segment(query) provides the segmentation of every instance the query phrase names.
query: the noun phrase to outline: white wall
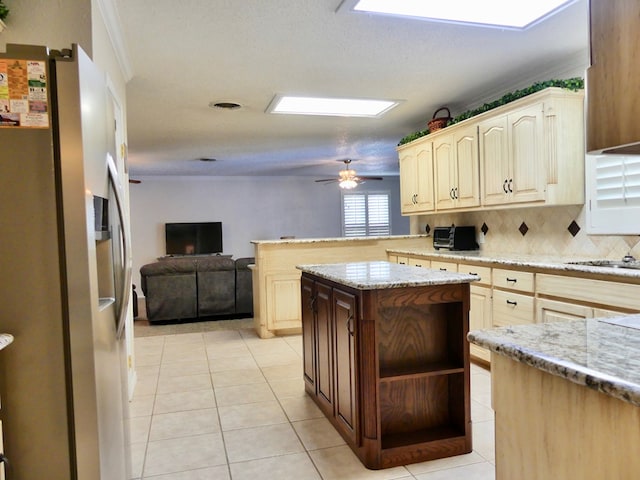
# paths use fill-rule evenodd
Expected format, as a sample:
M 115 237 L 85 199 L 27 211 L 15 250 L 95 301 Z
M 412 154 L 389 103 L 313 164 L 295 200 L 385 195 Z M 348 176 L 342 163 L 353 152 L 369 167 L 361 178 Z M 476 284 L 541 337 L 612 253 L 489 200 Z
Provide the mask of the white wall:
M 315 184 L 311 177 L 141 177 L 142 183 L 130 186 L 133 266 L 134 284 L 140 285 L 139 268 L 165 254 L 164 226 L 165 222 L 219 221 L 223 223 L 223 252 L 236 258 L 255 255 L 251 240 L 275 239 L 292 235 L 300 238 L 341 237 L 341 195 L 338 186 Z M 399 177 L 389 177 L 379 182 L 369 182 L 357 188 L 361 190 L 389 191 L 392 202 L 392 228 L 394 234 L 409 234 L 409 219 L 400 215 L 399 194 Z

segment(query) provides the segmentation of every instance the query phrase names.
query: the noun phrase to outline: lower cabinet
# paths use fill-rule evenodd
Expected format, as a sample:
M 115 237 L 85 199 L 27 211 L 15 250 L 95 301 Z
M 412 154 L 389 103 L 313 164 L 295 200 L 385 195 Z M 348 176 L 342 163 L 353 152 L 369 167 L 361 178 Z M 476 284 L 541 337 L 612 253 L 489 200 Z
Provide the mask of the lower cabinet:
M 380 469 L 467 453 L 472 450 L 471 440 L 469 346 L 466 337 L 468 332 L 469 284 L 434 285 L 422 287 L 403 287 L 374 290 L 361 290 L 330 281 L 304 272 L 301 278 L 305 389 L 367 468 Z

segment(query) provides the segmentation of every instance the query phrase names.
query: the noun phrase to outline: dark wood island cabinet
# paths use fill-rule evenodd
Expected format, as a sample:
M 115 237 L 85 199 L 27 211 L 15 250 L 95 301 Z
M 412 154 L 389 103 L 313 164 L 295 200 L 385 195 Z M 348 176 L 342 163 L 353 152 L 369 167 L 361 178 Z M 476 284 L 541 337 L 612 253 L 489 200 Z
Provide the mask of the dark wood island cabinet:
M 385 262 L 362 262 L 324 265 L 303 265 L 301 283 L 305 389 L 367 468 L 379 469 L 467 453 L 472 451 L 469 387 L 470 383 L 468 334 L 469 282 L 477 280 L 478 276 L 424 269 Z

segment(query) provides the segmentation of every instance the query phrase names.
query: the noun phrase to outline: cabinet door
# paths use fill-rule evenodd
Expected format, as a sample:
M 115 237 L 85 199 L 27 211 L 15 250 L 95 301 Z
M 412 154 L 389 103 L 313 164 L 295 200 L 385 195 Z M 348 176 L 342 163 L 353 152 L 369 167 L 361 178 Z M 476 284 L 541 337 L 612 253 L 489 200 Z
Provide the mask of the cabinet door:
M 333 289 L 334 301 L 333 305 L 334 309 L 335 361 L 335 415 L 344 432 L 357 444 L 356 434 L 357 430 L 357 414 L 358 410 L 357 399 L 356 355 L 357 335 L 357 325 L 356 296 L 338 289 Z
M 492 309 L 491 307 L 492 297 L 490 288 L 471 285 L 470 292 L 469 330 L 489 328 L 492 326 L 491 313 Z M 470 354 L 487 362 L 490 362 L 490 353 L 488 350 L 473 344 L 470 344 Z
M 303 350 L 303 372 L 305 383 L 305 389 L 310 393 L 316 394 L 316 389 L 315 380 L 316 376 L 315 371 L 316 366 L 315 358 L 316 354 L 315 343 L 315 304 L 316 300 L 315 295 L 315 282 L 304 276 L 301 279 L 302 324 Z
M 452 143 L 452 135 L 447 135 L 433 140 L 433 158 L 435 170 L 435 197 L 436 209 L 450 209 L 455 207 L 454 198 L 454 190 L 455 168 Z
M 420 145 L 417 156 L 417 195 L 416 200 L 417 206 L 417 210 L 422 212 L 435 210 L 434 197 L 433 157 L 432 145 L 431 142 Z
M 538 299 L 537 304 L 537 323 L 558 322 L 584 319 L 593 317 L 593 309 L 590 307 L 564 302 L 545 299 Z
M 431 142 L 423 142 L 410 148 L 404 149 L 399 153 L 400 173 L 401 205 L 402 213 L 407 214 L 425 212 L 434 210 L 433 175 L 433 159 Z
M 525 202 L 540 201 L 545 199 L 545 191 L 547 170 L 545 158 L 543 120 L 543 104 L 539 103 L 508 115 L 509 132 L 510 136 L 511 174 L 508 185 L 509 193 L 511 197 L 510 202 Z
M 454 187 L 455 208 L 475 206 L 479 205 L 479 169 L 478 150 L 477 127 L 474 125 L 457 131 L 454 135 L 454 152 L 456 167 L 456 171 Z
M 295 274 L 279 274 L 267 275 L 266 283 L 267 289 L 268 329 L 269 331 L 300 327 L 300 315 L 301 311 L 300 298 L 300 273 Z
M 510 168 L 507 115 L 485 121 L 479 124 L 479 139 L 482 193 L 482 205 L 488 205 L 501 204 L 505 202 L 508 192 L 510 173 Z
M 315 304 L 316 312 L 317 355 L 316 360 L 316 391 L 317 397 L 320 402 L 320 408 L 329 416 L 333 416 L 333 332 L 331 292 L 331 288 L 321 283 L 316 283 L 316 300 Z
M 399 153 L 400 182 L 401 202 L 401 210 L 402 214 L 413 213 L 417 208 L 418 182 L 418 159 L 416 153 L 417 148 L 405 149 Z

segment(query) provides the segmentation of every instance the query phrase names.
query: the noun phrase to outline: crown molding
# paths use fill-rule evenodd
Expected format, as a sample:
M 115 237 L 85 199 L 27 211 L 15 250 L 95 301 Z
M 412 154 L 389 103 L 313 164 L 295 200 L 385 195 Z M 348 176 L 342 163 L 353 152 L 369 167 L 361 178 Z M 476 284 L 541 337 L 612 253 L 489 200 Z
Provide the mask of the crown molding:
M 122 71 L 125 81 L 128 82 L 133 76 L 133 69 L 129 57 L 124 37 L 121 26 L 120 18 L 116 7 L 113 0 L 96 0 L 99 10 L 104 22 L 108 35 L 110 39 L 119 65 Z

